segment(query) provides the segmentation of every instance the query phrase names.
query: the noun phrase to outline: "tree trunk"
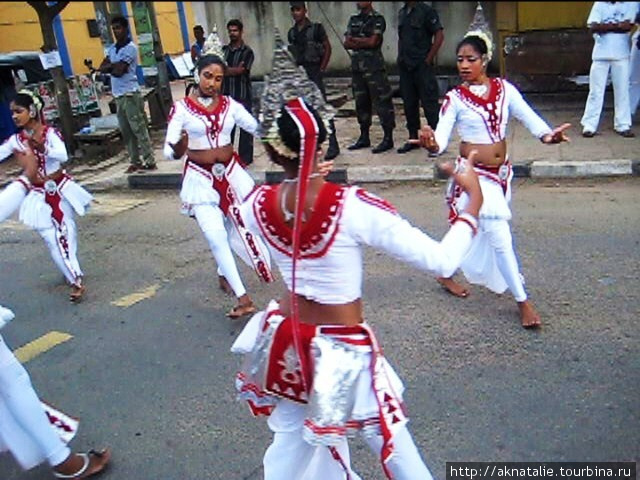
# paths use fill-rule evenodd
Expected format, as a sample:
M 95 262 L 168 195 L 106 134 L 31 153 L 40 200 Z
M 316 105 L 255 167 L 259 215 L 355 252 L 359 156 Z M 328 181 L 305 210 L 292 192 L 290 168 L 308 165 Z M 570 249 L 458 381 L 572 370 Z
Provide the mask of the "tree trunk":
M 59 114 L 60 123 L 62 132 L 67 149 L 70 156 L 74 154 L 76 144 L 73 136 L 75 132 L 75 124 L 72 111 L 68 85 L 61 65 L 49 70 L 53 79 L 56 98 Z M 53 27 L 53 21 L 60 11 L 64 9 L 69 2 L 65 1 L 50 5 L 44 2 L 29 1 L 28 3 L 36 12 L 38 16 L 44 43 L 42 49 L 45 53 L 48 52 L 58 50 L 58 48 Z

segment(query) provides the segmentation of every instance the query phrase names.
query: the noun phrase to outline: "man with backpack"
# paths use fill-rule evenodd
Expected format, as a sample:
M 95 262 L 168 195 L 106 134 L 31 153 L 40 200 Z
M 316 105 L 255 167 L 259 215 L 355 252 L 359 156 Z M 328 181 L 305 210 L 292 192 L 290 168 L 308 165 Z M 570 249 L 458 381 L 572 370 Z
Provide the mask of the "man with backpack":
M 307 15 L 306 2 L 289 2 L 292 16 L 295 23 L 288 33 L 289 50 L 292 54 L 298 65 L 303 67 L 309 77 L 319 88 L 326 100 L 326 91 L 323 81 L 323 75 L 329 62 L 332 51 L 325 29 L 321 23 L 311 22 Z M 332 119 L 331 124 L 331 133 L 329 139 L 329 145 L 325 156 L 325 160 L 331 160 L 337 157 L 340 151 L 336 136 L 335 127 Z

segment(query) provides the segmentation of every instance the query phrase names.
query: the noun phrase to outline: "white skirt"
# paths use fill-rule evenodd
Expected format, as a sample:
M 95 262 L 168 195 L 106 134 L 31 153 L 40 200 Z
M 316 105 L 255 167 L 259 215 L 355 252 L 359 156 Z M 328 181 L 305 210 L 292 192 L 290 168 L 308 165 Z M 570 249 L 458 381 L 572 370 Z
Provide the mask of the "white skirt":
M 21 205 L 19 213 L 19 219 L 26 225 L 35 229 L 43 229 L 52 227 L 52 210 L 45 200 L 45 194 L 43 189 L 39 188 L 32 188 L 27 195 Z M 61 208 L 66 215 L 72 215 L 73 211 L 81 216 L 85 215 L 92 200 L 93 196 L 85 189 L 74 181 L 69 178 L 65 178 L 58 186 L 58 191 L 61 197 Z

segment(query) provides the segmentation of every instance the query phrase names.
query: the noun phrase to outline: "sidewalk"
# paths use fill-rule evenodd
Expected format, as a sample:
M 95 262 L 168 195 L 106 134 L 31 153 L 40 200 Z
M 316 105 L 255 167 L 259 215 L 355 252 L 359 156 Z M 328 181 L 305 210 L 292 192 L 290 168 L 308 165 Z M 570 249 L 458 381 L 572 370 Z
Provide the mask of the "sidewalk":
M 607 92 L 598 134 L 592 138 L 582 138 L 580 122 L 586 98 L 576 94 L 532 95 L 526 99 L 552 127 L 567 122 L 573 127 L 567 132 L 572 142 L 558 145 L 544 145 L 515 119 L 511 121 L 507 135 L 508 149 L 517 177 L 549 178 L 634 175 L 640 174 L 640 130 L 637 126 L 631 127 L 637 138 L 623 138 L 613 131 L 613 113 L 611 92 Z M 394 132 L 395 149 L 374 156 L 369 149 L 350 151 L 346 148 L 359 136 L 359 127 L 353 113 L 353 100 L 340 107 L 335 123 L 342 154 L 335 159 L 334 169 L 353 184 L 390 181 L 431 180 L 435 178 L 435 160 L 428 157 L 426 150 L 414 150 L 402 155 L 394 150 L 405 142 L 407 137 L 401 99 L 395 98 L 397 126 Z M 128 162 L 125 148 L 115 156 L 92 165 L 85 161 L 74 161 L 69 170 L 77 180 L 92 192 L 123 188 L 163 188 L 178 189 L 181 181 L 182 162 L 167 160 L 161 155 L 165 131 L 151 130 L 158 170 L 153 172 L 125 175 Z M 279 167 L 270 163 L 260 141 L 255 141 L 254 162 L 248 169 L 258 184 L 265 182 L 267 172 L 280 172 Z M 454 130 L 448 149 L 440 156 L 441 160 L 454 159 L 457 153 L 459 138 Z M 373 147 L 382 139 L 382 131 L 374 115 L 374 124 L 371 129 L 371 141 Z M 185 90 L 182 81 L 174 84 L 174 100 Z M 0 164 L 0 182 L 5 183 L 9 165 Z

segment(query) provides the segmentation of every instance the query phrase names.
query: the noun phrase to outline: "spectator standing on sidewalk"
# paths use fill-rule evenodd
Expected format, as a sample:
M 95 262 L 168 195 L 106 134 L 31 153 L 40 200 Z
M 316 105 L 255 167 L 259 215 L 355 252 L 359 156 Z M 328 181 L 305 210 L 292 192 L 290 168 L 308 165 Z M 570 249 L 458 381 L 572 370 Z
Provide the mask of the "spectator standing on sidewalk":
M 319 88 L 326 101 L 326 92 L 323 77 L 332 54 L 332 49 L 326 31 L 321 23 L 311 22 L 307 15 L 306 2 L 289 2 L 292 16 L 295 23 L 288 32 L 289 49 L 298 65 L 303 67 L 308 76 Z M 338 156 L 340 151 L 336 136 L 335 125 L 332 119 L 329 126 L 331 130 L 328 148 L 324 158 L 331 161 Z
M 196 40 L 191 46 L 190 50 L 192 61 L 195 67 L 202 53 L 203 48 L 205 40 L 205 35 L 204 28 L 200 25 L 196 25 L 193 29 L 193 33 Z
M 626 138 L 630 138 L 636 136 L 630 131 L 631 119 L 629 95 L 629 70 L 630 42 L 629 35 L 637 10 L 637 2 L 595 2 L 587 20 L 587 25 L 593 35 L 595 41 L 592 53 L 592 63 L 589 76 L 589 92 L 583 116 L 581 122 L 583 128 L 582 135 L 588 138 L 592 137 L 596 134 L 603 105 L 607 80 L 610 70 L 613 87 L 614 97 L 614 128 L 617 133 Z
M 140 170 L 153 170 L 157 169 L 148 129 L 144 102 L 137 79 L 136 70 L 138 63 L 138 49 L 131 39 L 127 19 L 122 16 L 116 16 L 110 21 L 116 42 L 109 49 L 107 55 L 100 66 L 98 71 L 111 75 L 111 89 L 116 102 L 119 127 L 130 157 L 130 164 L 125 173 L 134 173 Z
M 230 41 L 228 45 L 223 46 L 224 59 L 227 66 L 225 72 L 223 86 L 223 94 L 231 97 L 243 105 L 248 112 L 252 114 L 252 89 L 250 71 L 254 61 L 254 52 L 243 40 L 243 23 L 238 19 L 231 19 L 227 24 L 227 30 Z M 245 130 L 240 130 L 238 153 L 243 162 L 247 165 L 253 163 L 253 135 Z M 231 131 L 231 143 L 234 143 L 236 127 Z
M 344 39 L 344 47 L 352 51 L 351 55 L 352 71 L 352 84 L 356 113 L 361 133 L 356 142 L 348 147 L 349 151 L 370 147 L 369 131 L 372 121 L 372 106 L 375 101 L 378 116 L 384 133 L 382 142 L 371 150 L 373 154 L 380 153 L 393 148 L 393 130 L 395 126 L 395 116 L 392 101 L 392 90 L 387 75 L 381 48 L 383 41 L 383 34 L 386 29 L 386 22 L 383 16 L 373 9 L 372 2 L 357 2 L 357 7 L 361 13 L 350 17 Z
M 437 127 L 439 112 L 439 90 L 433 62 L 444 40 L 444 30 L 436 10 L 423 2 L 404 2 L 404 6 L 399 10 L 398 33 L 398 67 L 400 79 L 400 89 L 403 101 L 407 127 L 410 139 L 417 139 L 420 128 L 420 117 L 419 108 L 421 103 L 427 121 L 432 130 Z M 396 151 L 402 154 L 419 147 L 416 143 L 407 142 Z

